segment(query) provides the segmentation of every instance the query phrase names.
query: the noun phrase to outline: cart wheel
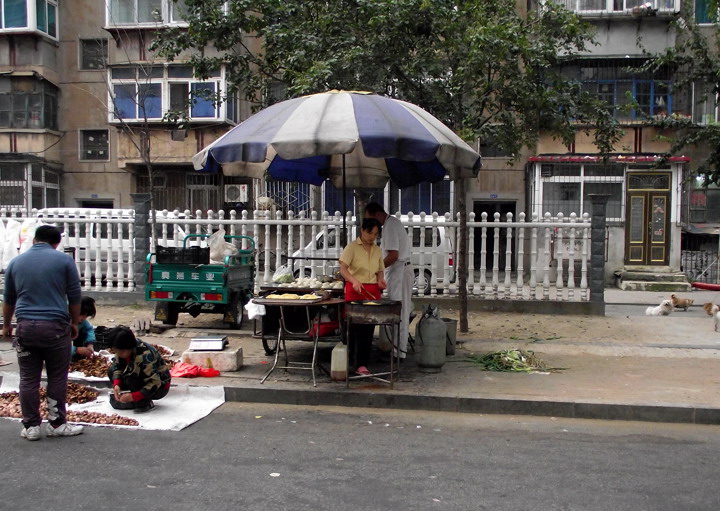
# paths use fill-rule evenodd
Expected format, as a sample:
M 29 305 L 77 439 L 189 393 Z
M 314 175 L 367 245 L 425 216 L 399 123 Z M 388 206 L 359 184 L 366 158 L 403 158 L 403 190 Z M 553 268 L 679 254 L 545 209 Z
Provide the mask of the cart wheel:
M 234 293 L 230 298 L 227 304 L 223 320 L 231 329 L 238 329 L 241 327 L 243 318 L 243 301 L 241 295 L 238 293 Z
M 176 325 L 178 320 L 180 304 L 173 302 L 159 302 L 156 304 L 155 319 L 162 322 L 163 324 Z
M 262 337 L 262 344 L 266 354 L 270 356 L 275 354 L 278 345 L 278 341 L 276 337 L 271 337 L 267 339 Z

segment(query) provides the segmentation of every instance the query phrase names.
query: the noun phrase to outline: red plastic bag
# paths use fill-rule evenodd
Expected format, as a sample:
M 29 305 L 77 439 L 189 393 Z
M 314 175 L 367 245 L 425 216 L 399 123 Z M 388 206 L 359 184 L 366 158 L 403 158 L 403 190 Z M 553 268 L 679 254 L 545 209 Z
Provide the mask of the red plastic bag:
M 179 378 L 186 377 L 184 378 L 205 377 L 215 377 L 220 375 L 220 371 L 213 368 L 207 368 L 182 362 L 177 362 L 170 371 L 171 376 L 175 378 Z
M 199 369 L 198 376 L 205 377 L 215 377 L 220 375 L 220 371 L 217 370 L 213 368 L 208 368 L 200 367 Z

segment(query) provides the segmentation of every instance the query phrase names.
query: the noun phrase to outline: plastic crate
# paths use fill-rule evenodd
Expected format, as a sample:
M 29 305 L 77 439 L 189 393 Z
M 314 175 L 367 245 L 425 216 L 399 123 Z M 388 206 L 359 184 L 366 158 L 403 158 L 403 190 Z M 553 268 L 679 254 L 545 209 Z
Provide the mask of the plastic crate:
M 103 349 L 107 349 L 112 348 L 108 337 L 108 333 L 110 329 L 104 326 L 99 326 L 94 329 L 96 340 L 94 347 L 96 352 Z
M 208 264 L 210 259 L 209 253 L 210 251 L 209 247 L 204 248 L 196 246 L 181 248 L 169 248 L 158 246 L 156 256 L 156 262 L 160 264 Z

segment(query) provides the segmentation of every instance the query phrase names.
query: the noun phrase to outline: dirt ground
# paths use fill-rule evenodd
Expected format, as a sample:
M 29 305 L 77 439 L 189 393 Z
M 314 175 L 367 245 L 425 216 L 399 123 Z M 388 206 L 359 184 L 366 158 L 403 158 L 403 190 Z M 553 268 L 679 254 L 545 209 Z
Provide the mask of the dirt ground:
M 469 330 L 466 334 L 458 333 L 458 341 L 465 339 L 506 340 L 522 340 L 531 341 L 569 339 L 603 342 L 630 336 L 640 335 L 644 328 L 645 318 L 627 318 L 624 322 L 616 318 L 603 317 L 481 312 L 470 312 L 468 316 Z M 116 306 L 99 306 L 97 317 L 91 322 L 97 326 L 132 325 L 134 320 L 152 320 L 154 314 L 152 306 L 143 304 L 120 307 Z M 179 327 L 193 328 L 222 329 L 226 328 L 222 322 L 220 315 L 207 314 L 193 318 L 188 314 L 180 314 Z M 451 309 L 441 310 L 441 316 L 458 320 L 458 312 Z M 245 320 L 243 330 L 252 329 L 252 322 Z M 411 326 L 411 332 L 414 332 L 416 320 Z

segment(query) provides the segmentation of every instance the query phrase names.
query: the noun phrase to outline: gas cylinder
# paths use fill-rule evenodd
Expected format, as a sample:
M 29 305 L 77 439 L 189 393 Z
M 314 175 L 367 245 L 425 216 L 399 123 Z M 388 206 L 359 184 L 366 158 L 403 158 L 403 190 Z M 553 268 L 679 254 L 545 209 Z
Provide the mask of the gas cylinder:
M 432 305 L 428 305 L 416 327 L 417 364 L 420 371 L 436 373 L 441 371 L 446 359 L 446 345 L 447 329 L 446 324 L 443 320 L 439 318 L 438 308 Z
M 341 341 L 333 348 L 331 358 L 331 379 L 334 381 L 345 381 L 347 378 L 347 348 Z

